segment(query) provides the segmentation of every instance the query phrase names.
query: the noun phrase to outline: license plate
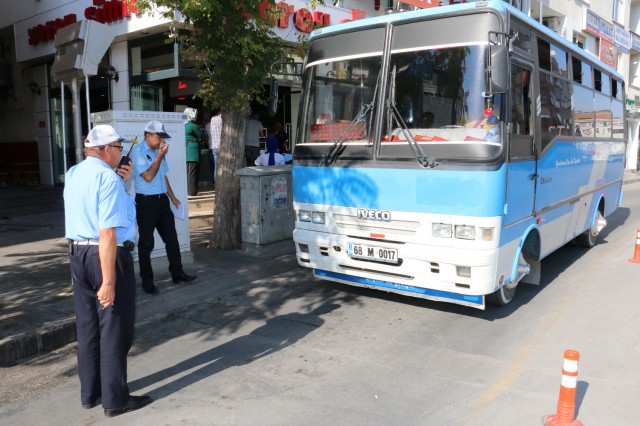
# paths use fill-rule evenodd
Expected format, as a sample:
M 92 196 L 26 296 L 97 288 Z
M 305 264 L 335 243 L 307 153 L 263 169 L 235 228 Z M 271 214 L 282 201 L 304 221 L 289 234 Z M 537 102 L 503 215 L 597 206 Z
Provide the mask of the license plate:
M 353 258 L 371 260 L 389 263 L 398 263 L 398 258 L 397 249 L 385 248 L 360 244 L 348 243 L 348 255 Z

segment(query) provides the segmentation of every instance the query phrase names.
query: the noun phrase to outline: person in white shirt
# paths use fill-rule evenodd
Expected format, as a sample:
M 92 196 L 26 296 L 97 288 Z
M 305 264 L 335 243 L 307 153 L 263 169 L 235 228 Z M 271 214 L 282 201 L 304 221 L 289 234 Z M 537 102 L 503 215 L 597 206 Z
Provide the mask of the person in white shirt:
M 284 156 L 278 152 L 279 146 L 279 142 L 275 135 L 277 133 L 277 129 L 271 127 L 270 133 L 266 140 L 266 144 L 267 150 L 263 153 L 255 160 L 254 164 L 258 166 L 284 165 L 285 161 Z
M 212 182 L 215 186 L 215 179 L 217 168 L 217 158 L 220 146 L 222 123 L 222 115 L 220 109 L 214 111 L 209 124 L 208 125 L 208 141 L 210 157 L 211 177 Z

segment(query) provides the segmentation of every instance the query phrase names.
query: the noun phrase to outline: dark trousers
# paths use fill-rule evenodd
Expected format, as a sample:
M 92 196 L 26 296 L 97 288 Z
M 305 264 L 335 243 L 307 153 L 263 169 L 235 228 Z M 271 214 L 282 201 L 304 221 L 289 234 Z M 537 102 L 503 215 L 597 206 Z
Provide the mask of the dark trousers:
M 76 317 L 78 373 L 80 379 L 82 404 L 92 404 L 101 396 L 103 408 L 120 408 L 125 406 L 129 398 L 129 391 L 127 383 L 127 355 L 132 345 L 134 334 L 135 308 L 135 277 L 131 252 L 124 248 L 117 248 L 116 265 L 115 299 L 113 306 L 103 310 L 98 301 L 96 295 L 102 282 L 102 275 L 98 250 L 98 246 L 75 246 L 70 257 L 70 263 L 74 289 L 73 298 Z
M 259 157 L 260 153 L 260 148 L 255 146 L 246 146 L 245 144 L 245 157 L 246 167 L 251 167 L 255 166 L 255 160 Z
M 199 175 L 199 162 L 186 162 L 187 170 L 188 195 L 192 196 L 197 195 L 197 191 Z
M 136 197 L 136 210 L 139 235 L 138 248 L 140 275 L 142 280 L 142 287 L 147 288 L 153 284 L 153 273 L 150 255 L 154 247 L 154 230 L 156 228 L 165 245 L 166 252 L 169 263 L 169 270 L 174 277 L 182 272 L 181 258 L 179 244 L 175 227 L 175 221 L 173 213 L 170 208 L 170 200 L 165 194 L 150 196 L 144 196 L 139 193 Z

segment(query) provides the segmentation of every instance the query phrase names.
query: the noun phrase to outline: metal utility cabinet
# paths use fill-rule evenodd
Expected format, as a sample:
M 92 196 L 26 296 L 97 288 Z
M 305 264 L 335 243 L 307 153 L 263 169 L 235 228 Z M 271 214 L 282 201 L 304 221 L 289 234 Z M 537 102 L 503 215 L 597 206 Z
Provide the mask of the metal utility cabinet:
M 242 241 L 246 243 L 259 244 L 264 244 L 292 238 L 292 234 L 294 226 L 293 197 L 292 191 L 291 166 L 248 167 L 238 170 L 235 174 L 240 177 L 241 197 L 241 207 Z

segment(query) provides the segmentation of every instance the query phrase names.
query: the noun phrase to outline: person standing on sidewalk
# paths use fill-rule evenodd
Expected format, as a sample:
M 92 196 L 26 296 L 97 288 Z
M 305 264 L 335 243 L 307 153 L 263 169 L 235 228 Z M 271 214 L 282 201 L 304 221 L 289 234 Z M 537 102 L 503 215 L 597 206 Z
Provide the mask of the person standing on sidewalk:
M 198 110 L 194 108 L 186 108 L 184 112 L 187 116 L 188 120 L 185 125 L 186 151 L 188 194 L 189 196 L 193 196 L 197 195 L 197 189 L 199 176 L 200 148 L 200 144 L 204 138 L 204 133 L 198 126 L 196 122 L 198 117 Z
M 215 186 L 215 178 L 217 170 L 217 158 L 219 150 L 221 138 L 222 122 L 222 116 L 221 111 L 218 109 L 214 111 L 209 124 L 210 128 L 209 139 L 209 147 L 211 170 L 212 182 Z
M 106 416 L 111 417 L 141 408 L 153 401 L 149 396 L 131 396 L 127 384 L 127 355 L 132 345 L 134 334 L 135 306 L 135 279 L 132 254 L 137 231 L 135 206 L 132 197 L 127 194 L 124 184 L 130 177 L 132 168 L 130 163 L 122 166 L 114 172 L 120 161 L 122 149 L 122 139 L 110 125 L 97 125 L 89 133 L 84 143 L 86 159 L 67 171 L 64 192 L 65 222 L 65 238 L 69 241 L 70 265 L 72 274 L 74 310 L 76 315 L 78 372 L 80 380 L 80 392 L 82 408 L 92 409 L 100 398 Z
M 244 137 L 245 151 L 245 159 L 246 167 L 251 167 L 260 154 L 260 138 L 263 127 L 262 123 L 258 119 L 258 113 L 252 113 L 247 121 Z
M 139 230 L 138 250 L 140 274 L 143 290 L 150 294 L 157 294 L 159 290 L 155 286 L 150 256 L 155 244 L 154 237 L 154 232 L 156 228 L 164 243 L 169 264 L 169 269 L 174 283 L 186 282 L 194 280 L 196 276 L 187 275 L 183 269 L 175 224 L 174 214 L 171 210 L 169 202 L 178 207 L 182 204 L 174 195 L 169 180 L 166 175 L 168 167 L 165 157 L 170 146 L 164 140 L 170 138 L 163 124 L 158 121 L 150 121 L 145 127 L 144 142 L 136 145 L 133 149 L 131 155 L 134 166 L 133 176 L 136 194 L 136 202 L 137 222 Z

